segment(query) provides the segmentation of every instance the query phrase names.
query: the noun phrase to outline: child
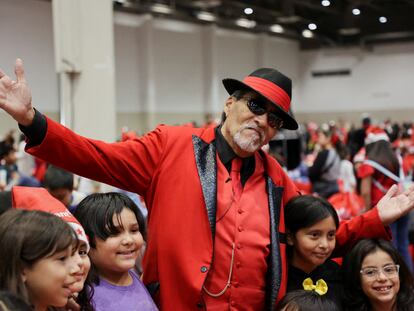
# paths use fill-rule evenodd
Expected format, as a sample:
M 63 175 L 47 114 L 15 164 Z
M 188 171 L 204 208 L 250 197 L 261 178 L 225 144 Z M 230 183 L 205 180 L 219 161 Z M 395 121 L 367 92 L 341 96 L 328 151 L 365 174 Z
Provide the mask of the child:
M 80 261 L 79 266 L 79 270 L 76 274 L 76 283 L 72 287 L 73 294 L 72 296 L 81 311 L 94 311 L 92 303 L 92 299 L 93 291 L 91 291 L 90 284 L 87 278 L 90 270 L 91 264 L 88 254 L 89 250 L 89 244 L 84 240 L 79 239 L 78 247 L 75 251 L 75 255 L 79 256 Z
M 93 309 L 90 303 L 91 297 L 91 293 L 87 288 L 89 284 L 84 285 L 90 268 L 90 261 L 88 256 L 89 248 L 89 243 L 84 230 L 79 223 L 60 201 L 56 199 L 43 188 L 14 186 L 9 191 L 0 192 L 0 215 L 4 212 L 12 208 L 28 210 L 37 210 L 47 212 L 53 214 L 66 221 L 75 231 L 79 242 L 76 249 L 73 253 L 72 256 L 79 268 L 74 275 L 77 281 L 72 285 L 72 294 L 76 299 L 78 305 L 81 311 L 89 311 Z
M 338 311 L 342 310 L 334 302 L 325 296 L 321 295 L 314 291 L 302 290 L 296 290 L 288 293 L 282 300 L 279 305 L 279 310 L 282 311 Z
M 145 224 L 143 216 L 132 200 L 125 195 L 118 193 L 96 193 L 88 196 L 80 202 L 75 212 L 75 216 L 82 225 L 90 239 L 91 249 L 89 253 L 92 263 L 90 277 L 94 287 L 93 303 L 97 311 L 114 310 L 158 310 L 145 287 L 134 270 L 135 264 L 145 240 Z
M 344 283 L 346 310 L 359 311 L 357 310 L 389 311 L 394 310 L 403 311 L 414 310 L 414 301 L 413 278 L 405 262 L 391 243 L 380 239 L 366 239 L 358 242 L 345 258 L 343 263 L 344 275 Z
M 335 133 L 334 128 L 332 128 L 327 124 L 323 124 L 319 131 L 318 138 L 318 142 L 321 148 L 317 155 L 313 164 L 308 171 L 308 175 L 312 185 L 312 191 L 322 197 L 327 198 L 339 191 L 337 180 L 339 176 L 341 159 L 338 154 L 338 149 L 342 144 Z
M 327 297 L 331 299 L 339 305 L 341 304 L 342 284 L 342 280 L 339 265 L 333 261 L 329 259 L 335 247 L 336 239 L 336 232 L 339 225 L 338 217 L 334 208 L 325 199 L 308 195 L 305 195 L 296 197 L 289 201 L 285 208 L 285 221 L 287 233 L 287 242 L 288 246 L 287 251 L 289 264 L 287 292 L 303 288 L 304 279 L 311 278 L 313 284 L 322 279 L 327 283 L 328 287 Z
M 5 290 L 19 296 L 32 305 L 35 311 L 45 311 L 52 307 L 62 307 L 66 305 L 73 291 L 72 286 L 77 282 L 75 275 L 80 269 L 72 257 L 72 253 L 77 244 L 77 239 L 74 231 L 66 222 L 51 214 L 39 211 L 31 211 L 11 209 L 3 214 L 0 218 L 0 253 L 5 255 L 0 256 L 0 290 Z
M 73 213 L 80 201 L 86 197 L 86 195 L 74 189 L 74 175 L 71 173 L 55 166 L 49 165 L 45 173 L 43 181 L 43 185 L 51 195 L 63 203 L 71 213 Z

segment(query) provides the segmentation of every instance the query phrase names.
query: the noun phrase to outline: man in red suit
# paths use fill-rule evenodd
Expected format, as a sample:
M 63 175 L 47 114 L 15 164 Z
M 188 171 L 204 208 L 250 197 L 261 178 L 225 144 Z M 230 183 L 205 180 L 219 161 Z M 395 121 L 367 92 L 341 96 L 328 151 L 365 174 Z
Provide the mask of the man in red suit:
M 162 310 L 229 310 L 273 310 L 285 292 L 287 280 L 286 246 L 283 208 L 289 199 L 299 194 L 295 186 L 276 161 L 261 150 L 280 128 L 296 129 L 298 125 L 290 114 L 291 80 L 276 70 L 268 68 L 258 69 L 241 81 L 229 78 L 222 81 L 230 96 L 225 100 L 222 124 L 215 128 L 202 128 L 159 126 L 153 131 L 138 139 L 111 144 L 82 137 L 44 116 L 32 107 L 31 93 L 26 84 L 22 61 L 18 59 L 16 63 L 16 82 L 0 70 L 0 106 L 17 121 L 28 139 L 27 152 L 74 173 L 143 195 L 149 211 L 148 223 L 149 237 L 143 265 L 143 280 Z M 337 247 L 344 252 L 359 238 L 377 236 L 388 237 L 384 227 L 414 207 L 414 188 L 398 196 L 394 187 L 376 208 L 340 226 L 337 236 Z

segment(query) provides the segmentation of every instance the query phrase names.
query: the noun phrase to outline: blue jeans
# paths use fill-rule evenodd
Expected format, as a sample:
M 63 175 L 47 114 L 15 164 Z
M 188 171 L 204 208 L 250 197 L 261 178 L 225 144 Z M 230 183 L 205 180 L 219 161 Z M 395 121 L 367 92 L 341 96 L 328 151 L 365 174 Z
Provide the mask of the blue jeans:
M 411 271 L 413 271 L 413 264 L 411 256 L 410 256 L 408 247 L 409 247 L 408 231 L 409 227 L 409 215 L 407 215 L 402 217 L 390 225 L 392 232 L 393 238 L 392 242 L 394 246 L 402 257 Z

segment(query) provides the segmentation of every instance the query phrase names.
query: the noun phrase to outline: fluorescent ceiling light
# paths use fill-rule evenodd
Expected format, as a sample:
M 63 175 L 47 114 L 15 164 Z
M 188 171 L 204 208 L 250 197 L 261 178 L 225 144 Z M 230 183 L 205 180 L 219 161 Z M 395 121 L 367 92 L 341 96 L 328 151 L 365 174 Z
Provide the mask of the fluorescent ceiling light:
M 248 7 L 249 8 L 245 8 L 244 11 L 245 14 L 249 15 L 253 13 L 253 9 Z
M 330 1 L 328 0 L 322 0 L 321 4 L 323 5 L 321 6 L 326 6 L 324 7 L 330 6 Z
M 158 13 L 167 14 L 173 13 L 171 7 L 168 6 L 163 4 L 153 4 L 151 7 L 151 11 Z
M 201 11 L 196 14 L 196 16 L 197 18 L 204 21 L 212 22 L 216 20 L 216 17 L 212 13 L 203 11 Z
M 352 11 L 353 15 L 360 15 L 361 11 L 357 8 L 354 8 Z
M 379 17 L 379 22 L 382 23 L 386 23 L 387 22 L 387 18 L 383 16 Z
M 269 27 L 270 31 L 277 33 L 283 33 L 284 31 L 284 30 L 283 26 L 282 26 L 278 24 L 273 24 L 275 25 L 272 25 Z
M 302 31 L 302 36 L 306 38 L 312 38 L 314 36 L 312 31 L 311 31 L 307 29 L 306 29 Z
M 254 28 L 256 26 L 256 22 L 254 20 L 250 20 L 243 18 L 239 18 L 241 19 L 236 20 L 236 24 L 241 27 L 248 28 Z

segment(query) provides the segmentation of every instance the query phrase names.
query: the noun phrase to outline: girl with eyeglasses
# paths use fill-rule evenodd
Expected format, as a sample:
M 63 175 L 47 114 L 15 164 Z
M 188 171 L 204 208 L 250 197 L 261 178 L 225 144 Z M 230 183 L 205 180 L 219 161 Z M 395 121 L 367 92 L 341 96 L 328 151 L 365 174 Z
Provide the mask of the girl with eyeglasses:
M 343 264 L 344 273 L 345 299 L 346 310 L 359 311 L 371 310 L 374 311 L 405 311 L 414 310 L 414 297 L 413 278 L 407 266 L 402 258 L 390 242 L 379 239 L 366 239 L 358 242 L 345 258 Z

